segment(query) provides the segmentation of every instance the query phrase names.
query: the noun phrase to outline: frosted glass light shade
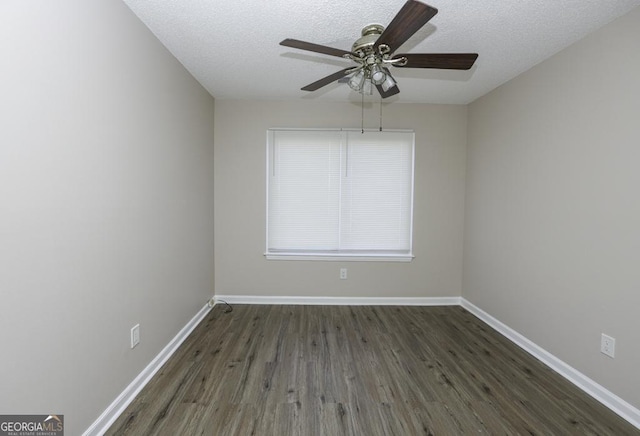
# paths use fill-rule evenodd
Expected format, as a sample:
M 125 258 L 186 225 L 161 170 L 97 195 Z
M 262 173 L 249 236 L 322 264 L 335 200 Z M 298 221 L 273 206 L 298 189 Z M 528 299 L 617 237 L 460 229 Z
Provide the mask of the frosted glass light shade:
M 360 70 L 352 76 L 348 83 L 351 88 L 356 91 L 361 91 L 365 80 L 365 78 L 364 74 L 362 70 Z
M 384 75 L 386 76 L 384 81 L 382 82 L 381 86 L 384 92 L 387 92 L 396 85 L 396 83 L 394 79 L 389 75 Z
M 386 74 L 379 65 L 373 65 L 371 68 L 371 80 L 373 84 L 378 85 L 382 84 L 386 79 L 387 75 Z

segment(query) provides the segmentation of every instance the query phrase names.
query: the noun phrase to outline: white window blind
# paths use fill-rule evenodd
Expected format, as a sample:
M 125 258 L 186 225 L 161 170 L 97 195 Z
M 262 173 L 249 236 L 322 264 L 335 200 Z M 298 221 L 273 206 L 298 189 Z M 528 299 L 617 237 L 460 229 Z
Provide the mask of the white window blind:
M 278 258 L 294 256 L 388 258 L 394 260 L 411 260 L 414 133 L 405 131 L 370 132 L 327 130 L 290 130 L 270 129 L 268 133 L 267 230 L 267 258 Z

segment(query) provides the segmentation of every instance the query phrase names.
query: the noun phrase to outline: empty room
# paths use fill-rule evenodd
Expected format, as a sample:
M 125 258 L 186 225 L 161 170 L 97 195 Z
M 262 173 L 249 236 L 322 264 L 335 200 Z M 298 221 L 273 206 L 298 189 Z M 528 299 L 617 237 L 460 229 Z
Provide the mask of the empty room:
M 0 4 L 1 85 L 0 123 L 0 435 L 411 435 L 516 434 L 640 435 L 640 122 L 640 0 L 536 2 L 411 0 L 336 2 L 169 0 L 7 0 Z

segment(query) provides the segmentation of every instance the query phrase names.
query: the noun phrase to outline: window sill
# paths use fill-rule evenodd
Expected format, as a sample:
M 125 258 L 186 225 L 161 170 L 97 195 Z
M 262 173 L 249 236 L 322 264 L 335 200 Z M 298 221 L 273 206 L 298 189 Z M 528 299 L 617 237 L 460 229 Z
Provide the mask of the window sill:
M 412 254 L 383 254 L 373 253 L 369 254 L 363 253 L 358 254 L 342 253 L 343 254 L 331 253 L 324 254 L 316 253 L 281 253 L 265 253 L 266 260 L 283 260 L 306 261 L 347 261 L 370 262 L 411 262 L 414 257 Z

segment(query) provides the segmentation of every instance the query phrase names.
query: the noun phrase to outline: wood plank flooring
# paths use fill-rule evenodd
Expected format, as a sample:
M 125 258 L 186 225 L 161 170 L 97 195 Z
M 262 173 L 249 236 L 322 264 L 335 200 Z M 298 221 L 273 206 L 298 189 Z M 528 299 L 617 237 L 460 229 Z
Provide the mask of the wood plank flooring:
M 640 431 L 613 413 L 519 348 L 461 307 L 315 306 L 236 305 L 231 313 L 224 313 L 225 307 L 216 306 L 108 431 L 108 435 L 438 435 L 490 434 L 495 435 L 639 435 Z

